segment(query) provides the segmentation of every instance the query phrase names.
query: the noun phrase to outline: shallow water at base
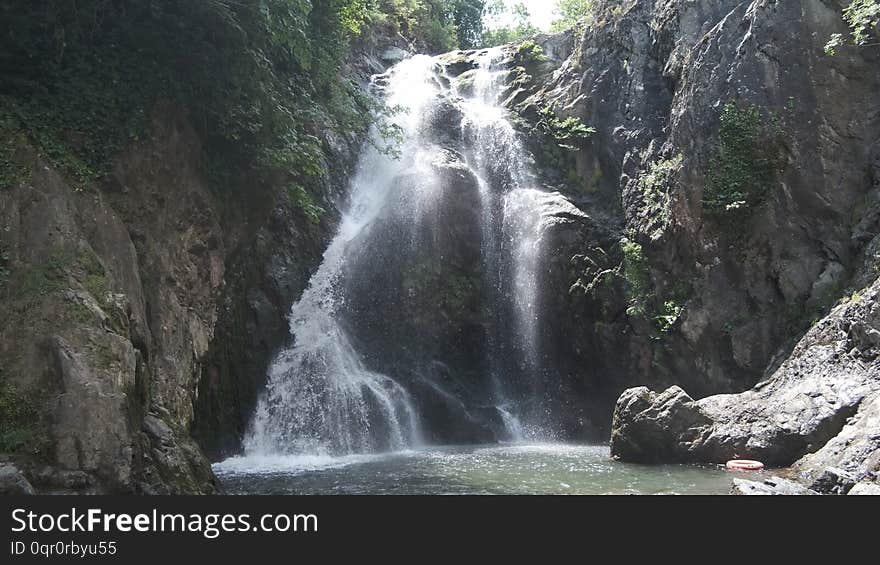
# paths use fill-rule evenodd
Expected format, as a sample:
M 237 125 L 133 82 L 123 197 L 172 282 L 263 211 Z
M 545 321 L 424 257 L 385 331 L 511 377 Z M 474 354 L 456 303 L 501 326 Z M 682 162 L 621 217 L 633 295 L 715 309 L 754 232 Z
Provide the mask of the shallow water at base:
M 215 464 L 214 470 L 227 492 L 233 494 L 572 494 L 586 495 L 609 494 L 728 494 L 733 476 L 742 476 L 720 468 L 679 465 L 638 465 L 619 462 L 611 459 L 607 446 L 541 445 L 512 445 L 437 447 L 396 453 L 339 457 L 317 456 L 237 457 Z

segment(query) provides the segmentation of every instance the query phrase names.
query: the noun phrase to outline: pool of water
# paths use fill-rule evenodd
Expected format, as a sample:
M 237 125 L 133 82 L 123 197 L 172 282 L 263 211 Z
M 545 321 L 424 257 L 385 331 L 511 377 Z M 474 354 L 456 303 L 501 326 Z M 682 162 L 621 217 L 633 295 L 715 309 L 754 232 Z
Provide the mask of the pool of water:
M 619 462 L 612 459 L 606 446 L 540 445 L 493 445 L 464 447 L 435 447 L 405 452 L 338 457 L 322 456 L 234 457 L 214 465 L 214 470 L 227 493 L 234 494 L 453 494 L 470 495 L 493 494 L 728 494 L 732 477 L 739 475 L 720 468 L 683 465 L 638 465 Z

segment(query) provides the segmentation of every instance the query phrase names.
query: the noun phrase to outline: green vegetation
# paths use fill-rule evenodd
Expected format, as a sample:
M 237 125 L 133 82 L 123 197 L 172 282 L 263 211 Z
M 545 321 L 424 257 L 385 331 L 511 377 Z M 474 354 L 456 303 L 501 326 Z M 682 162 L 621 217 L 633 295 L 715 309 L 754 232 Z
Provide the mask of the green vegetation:
M 552 25 L 552 31 L 558 32 L 575 27 L 593 15 L 597 7 L 595 0 L 559 0 L 556 11 L 557 18 Z
M 556 114 L 555 107 L 551 105 L 544 107 L 541 111 L 541 119 L 539 123 L 546 133 L 552 137 L 561 148 L 572 151 L 577 151 L 582 143 L 592 137 L 596 132 L 595 128 L 586 126 L 579 118 L 574 117 L 570 117 L 563 119 L 559 119 Z
M 671 332 L 683 313 L 690 290 L 688 285 L 681 283 L 674 285 L 667 295 L 666 299 L 657 296 L 652 283 L 649 264 L 642 245 L 625 238 L 620 243 L 623 254 L 622 274 L 626 284 L 628 301 L 627 316 L 650 320 L 657 334 L 653 337 L 659 339 Z
M 0 191 L 10 187 L 26 177 L 27 169 L 21 165 L 16 156 L 16 151 L 22 143 L 22 135 L 18 127 L 17 120 L 0 106 Z
M 17 297 L 25 299 L 48 295 L 65 289 L 68 285 L 67 276 L 68 270 L 75 261 L 75 254 L 65 250 L 60 250 L 52 253 L 44 263 L 32 268 L 24 274 L 17 288 Z
M 542 63 L 547 61 L 546 57 L 543 53 L 543 49 L 532 40 L 527 40 L 520 43 L 517 47 L 514 54 L 514 62 L 520 65 L 526 66 L 538 63 Z
M 154 110 L 160 100 L 185 111 L 204 142 L 206 171 L 218 189 L 251 191 L 281 184 L 311 185 L 327 171 L 320 132 L 333 129 L 345 134 L 364 130 L 377 120 L 392 141 L 395 132 L 385 119 L 390 112 L 339 75 L 349 45 L 370 27 L 384 22 L 402 28 L 402 32 L 442 50 L 480 43 L 483 0 L 154 0 L 147 2 L 136 0 L 47 0 L 36 2 L 0 5 L 0 176 L 0 189 L 22 179 L 26 171 L 14 159 L 17 148 L 27 141 L 80 190 L 106 175 L 120 150 L 148 136 Z M 299 198 L 310 216 L 318 210 Z
M 771 131 L 765 124 L 761 112 L 754 106 L 741 107 L 734 103 L 727 103 L 721 112 L 718 146 L 709 164 L 703 198 L 704 211 L 711 216 L 723 216 L 752 208 L 760 204 L 771 190 L 775 178 L 776 160 L 776 131 Z
M 683 160 L 683 155 L 679 154 L 672 158 L 658 161 L 652 164 L 646 174 L 642 176 L 639 182 L 645 205 L 651 218 L 660 231 L 664 230 L 669 222 L 669 195 L 676 175 L 681 167 Z
M 16 386 L 7 382 L 0 374 L 0 452 L 7 453 L 18 452 L 29 444 L 35 435 L 35 424 L 39 417 L 38 403 L 35 395 L 19 390 Z
M 359 0 L 360 13 L 369 22 L 375 25 L 387 24 L 391 26 L 393 30 L 400 33 L 430 53 L 441 53 L 460 48 L 467 49 L 480 47 L 483 31 L 483 13 L 485 5 L 485 0 Z
M 530 13 L 524 4 L 520 3 L 510 6 L 502 0 L 495 0 L 486 5 L 484 12 L 484 20 L 490 23 L 504 21 L 509 22 L 504 25 L 495 25 L 484 31 L 482 37 L 482 47 L 490 47 L 514 43 L 528 37 L 536 35 L 540 32 L 531 22 Z
M 316 224 L 320 223 L 321 218 L 325 212 L 324 208 L 316 204 L 313 197 L 306 189 L 299 185 L 288 186 L 288 193 L 292 201 L 299 210 L 308 218 L 311 223 Z
M 880 0 L 853 0 L 843 11 L 843 18 L 849 27 L 852 44 L 859 46 L 868 45 L 871 38 L 871 34 L 876 32 L 880 24 Z M 847 42 L 842 34 L 833 34 L 825 47 L 825 52 L 830 56 L 835 56 L 836 50 Z
M 645 317 L 650 305 L 652 294 L 652 289 L 649 266 L 642 245 L 625 238 L 621 242 L 621 249 L 623 253 L 623 275 L 627 285 L 629 300 L 627 315 L 634 317 Z

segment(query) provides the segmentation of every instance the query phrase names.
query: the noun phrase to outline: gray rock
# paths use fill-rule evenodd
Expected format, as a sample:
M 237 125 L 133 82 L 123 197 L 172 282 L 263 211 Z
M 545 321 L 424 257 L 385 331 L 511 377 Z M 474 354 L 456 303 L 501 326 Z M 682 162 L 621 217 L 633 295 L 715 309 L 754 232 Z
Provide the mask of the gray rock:
M 865 495 L 880 496 L 880 485 L 875 483 L 867 482 L 861 482 L 856 484 L 853 488 L 849 490 L 848 495 Z
M 18 468 L 10 464 L 0 464 L 0 495 L 6 496 L 11 495 L 31 495 L 35 494 L 35 490 L 27 479 Z
M 792 481 L 773 476 L 761 482 L 747 480 L 745 479 L 733 479 L 731 494 L 738 495 L 817 495 L 818 493 L 799 484 Z
M 711 422 L 689 395 L 676 385 L 659 394 L 652 392 L 646 387 L 630 388 L 622 394 L 615 409 L 611 440 L 611 455 L 619 459 L 636 462 L 649 462 L 687 460 L 691 458 L 690 452 L 701 436 L 702 430 Z
M 627 390 L 619 399 L 614 413 L 611 438 L 611 453 L 624 460 L 639 461 L 721 462 L 737 458 L 757 459 L 769 466 L 785 466 L 825 445 L 843 431 L 840 441 L 814 457 L 823 467 L 837 466 L 849 471 L 852 465 L 834 465 L 838 455 L 858 462 L 864 472 L 877 465 L 876 444 L 868 430 L 876 430 L 876 395 L 880 388 L 880 364 L 877 359 L 864 359 L 853 339 L 858 327 L 863 332 L 880 327 L 880 282 L 879 278 L 862 296 L 838 307 L 804 336 L 787 359 L 772 376 L 752 389 L 739 394 L 717 395 L 694 401 L 678 387 L 672 387 L 658 395 L 643 387 Z M 847 427 L 847 421 L 863 403 L 866 410 Z
M 810 486 L 809 488 L 822 494 L 845 495 L 856 485 L 856 478 L 851 474 L 839 469 L 831 468 L 827 468 L 824 473 L 817 478 Z
M 874 393 L 862 401 L 856 414 L 848 420 L 839 434 L 817 451 L 806 455 L 794 464 L 794 468 L 805 481 L 817 480 L 829 468 L 838 469 L 857 480 L 880 473 L 880 393 Z

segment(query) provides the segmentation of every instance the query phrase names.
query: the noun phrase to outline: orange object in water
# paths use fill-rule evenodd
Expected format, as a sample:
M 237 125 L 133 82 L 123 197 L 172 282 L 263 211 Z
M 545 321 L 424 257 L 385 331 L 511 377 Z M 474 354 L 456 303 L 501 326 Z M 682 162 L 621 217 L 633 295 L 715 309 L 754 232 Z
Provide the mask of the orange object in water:
M 731 470 L 750 471 L 755 471 L 764 469 L 764 466 L 762 462 L 751 460 L 731 460 L 726 463 L 726 467 Z

